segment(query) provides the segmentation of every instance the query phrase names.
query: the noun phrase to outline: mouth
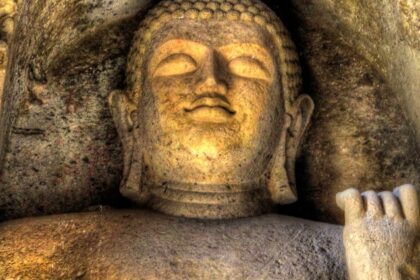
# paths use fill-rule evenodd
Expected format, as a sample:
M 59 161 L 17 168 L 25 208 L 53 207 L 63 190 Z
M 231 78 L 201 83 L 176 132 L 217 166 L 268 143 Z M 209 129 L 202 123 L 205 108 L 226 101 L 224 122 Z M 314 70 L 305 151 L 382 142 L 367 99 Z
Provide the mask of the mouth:
M 213 97 L 205 96 L 199 98 L 192 103 L 190 107 L 184 108 L 184 111 L 190 115 L 194 119 L 199 121 L 216 122 L 223 122 L 227 120 L 236 114 L 225 97 Z

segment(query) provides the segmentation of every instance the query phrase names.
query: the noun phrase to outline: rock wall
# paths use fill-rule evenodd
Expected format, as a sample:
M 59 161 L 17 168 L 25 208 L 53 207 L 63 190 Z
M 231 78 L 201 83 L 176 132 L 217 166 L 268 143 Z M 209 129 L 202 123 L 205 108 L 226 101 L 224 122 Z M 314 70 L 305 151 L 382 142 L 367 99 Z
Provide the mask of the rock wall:
M 304 20 L 308 25 L 329 30 L 341 37 L 370 63 L 383 77 L 401 101 L 410 120 L 417 133 L 418 146 L 420 146 L 420 114 L 418 110 L 420 103 L 420 81 L 419 77 L 420 69 L 420 2 L 415 0 L 379 1 L 357 0 L 294 0 L 292 4 L 298 17 Z
M 119 142 L 106 103 L 107 94 L 122 82 L 126 55 L 132 35 L 144 10 L 150 5 L 150 1 L 85 1 L 81 0 L 57 1 L 39 1 L 25 1 L 21 8 L 12 43 L 9 66 L 0 124 L 3 139 L 0 144 L 4 158 L 1 181 L 0 214 L 1 218 L 82 210 L 90 205 L 120 199 L 118 191 L 122 162 Z

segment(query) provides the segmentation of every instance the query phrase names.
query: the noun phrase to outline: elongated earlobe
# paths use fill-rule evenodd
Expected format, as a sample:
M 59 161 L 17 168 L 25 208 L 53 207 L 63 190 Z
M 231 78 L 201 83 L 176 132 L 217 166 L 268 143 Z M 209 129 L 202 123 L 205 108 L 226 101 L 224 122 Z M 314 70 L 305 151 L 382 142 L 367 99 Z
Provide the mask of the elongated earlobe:
M 295 170 L 295 163 L 304 134 L 305 131 L 310 121 L 314 108 L 314 104 L 311 98 L 306 95 L 301 95 L 294 103 L 290 112 L 285 115 L 284 122 L 276 151 L 272 160 L 268 174 L 267 186 L 273 203 L 278 204 L 289 204 L 294 202 L 298 199 L 296 187 Z
M 125 92 L 117 90 L 112 92 L 109 96 L 108 101 L 109 107 L 115 124 L 123 146 L 124 162 L 124 166 L 123 179 L 120 188 L 122 195 L 140 204 L 146 203 L 149 197 L 149 194 L 142 190 L 142 170 L 143 166 L 142 153 L 143 155 L 142 147 L 137 147 L 134 150 L 134 143 L 139 143 L 142 141 L 135 141 L 139 134 L 137 132 L 138 128 L 136 125 L 137 120 L 133 116 L 137 110 L 137 108 L 133 102 L 128 98 Z
M 288 130 L 290 126 L 292 121 L 291 116 L 286 114 L 284 119 L 284 123 L 282 129 L 279 141 L 277 146 L 276 151 L 272 159 L 268 176 L 267 185 L 271 198 L 272 202 L 276 204 L 289 204 L 295 202 L 297 199 L 297 194 L 295 186 L 289 184 L 289 178 L 286 169 L 286 142 Z

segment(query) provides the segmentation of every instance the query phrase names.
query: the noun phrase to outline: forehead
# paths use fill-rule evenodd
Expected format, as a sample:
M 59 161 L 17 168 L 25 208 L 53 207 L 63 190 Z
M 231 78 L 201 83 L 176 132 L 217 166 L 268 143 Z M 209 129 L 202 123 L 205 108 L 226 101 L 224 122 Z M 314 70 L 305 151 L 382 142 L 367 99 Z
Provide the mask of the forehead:
M 177 20 L 168 24 L 159 31 L 159 35 L 154 38 L 152 42 L 153 48 L 157 47 L 161 44 L 172 39 L 183 39 L 200 43 L 207 46 L 217 48 L 225 45 L 239 43 L 252 43 L 260 45 L 270 50 L 274 45 L 268 32 L 261 28 L 257 25 L 252 23 L 239 22 L 224 20 L 211 20 L 205 21 L 183 20 Z

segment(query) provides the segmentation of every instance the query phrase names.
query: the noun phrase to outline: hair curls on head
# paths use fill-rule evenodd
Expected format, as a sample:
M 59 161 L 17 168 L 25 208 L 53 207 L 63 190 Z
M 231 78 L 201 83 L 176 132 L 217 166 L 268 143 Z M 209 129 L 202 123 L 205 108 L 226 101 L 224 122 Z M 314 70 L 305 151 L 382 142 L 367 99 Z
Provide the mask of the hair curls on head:
M 286 112 L 299 94 L 301 83 L 301 72 L 297 52 L 288 32 L 280 20 L 270 8 L 258 0 L 165 0 L 160 2 L 157 6 L 150 10 L 141 24 L 134 38 L 132 46 L 128 58 L 127 75 L 128 97 L 137 105 L 140 97 L 143 80 L 142 66 L 146 51 L 150 46 L 154 33 L 168 23 L 175 20 L 189 20 L 204 21 L 221 19 L 226 20 L 246 22 L 252 22 L 263 28 L 271 34 L 277 49 L 279 72 L 281 76 L 281 84 L 283 89 Z

